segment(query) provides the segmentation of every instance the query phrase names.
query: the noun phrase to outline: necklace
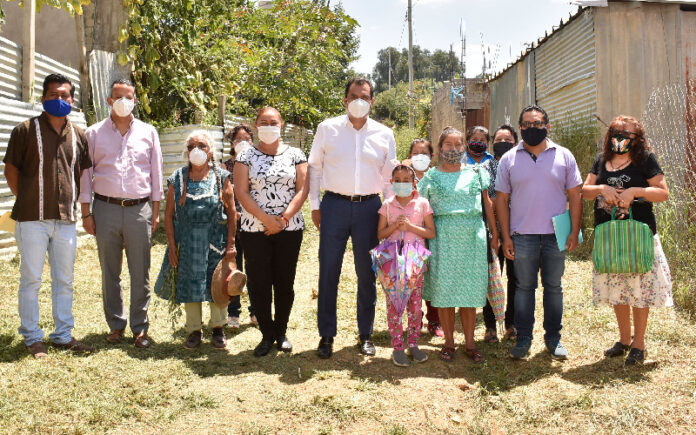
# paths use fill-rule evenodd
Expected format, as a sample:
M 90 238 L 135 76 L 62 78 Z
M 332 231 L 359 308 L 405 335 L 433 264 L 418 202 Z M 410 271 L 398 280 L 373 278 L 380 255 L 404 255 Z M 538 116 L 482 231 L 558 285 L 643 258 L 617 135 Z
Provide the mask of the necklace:
M 610 161 L 608 162 L 610 166 L 612 171 L 614 172 L 624 168 L 625 167 L 629 164 L 631 163 L 631 162 L 630 158 L 617 166 L 613 166 L 615 165 Z

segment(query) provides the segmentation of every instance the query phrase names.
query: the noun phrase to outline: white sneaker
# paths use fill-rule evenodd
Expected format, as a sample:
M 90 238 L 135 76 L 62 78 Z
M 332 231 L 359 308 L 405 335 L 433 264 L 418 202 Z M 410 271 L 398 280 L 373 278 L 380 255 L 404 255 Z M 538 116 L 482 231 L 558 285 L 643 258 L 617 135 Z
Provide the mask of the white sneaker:
M 229 316 L 228 319 L 227 323 L 228 327 L 235 329 L 239 329 L 240 325 L 239 321 L 239 317 L 233 317 Z

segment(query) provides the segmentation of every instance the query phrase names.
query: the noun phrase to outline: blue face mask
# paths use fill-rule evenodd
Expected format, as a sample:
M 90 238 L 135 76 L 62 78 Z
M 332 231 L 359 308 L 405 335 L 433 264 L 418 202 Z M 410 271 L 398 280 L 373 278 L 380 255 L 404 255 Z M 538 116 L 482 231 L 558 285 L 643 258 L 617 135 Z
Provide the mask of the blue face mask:
M 67 102 L 59 98 L 58 99 L 48 100 L 43 101 L 43 107 L 46 112 L 53 116 L 58 117 L 64 117 L 68 115 L 72 110 L 72 106 Z
M 393 182 L 392 185 L 392 189 L 397 197 L 407 197 L 411 195 L 413 191 L 413 184 L 409 182 Z

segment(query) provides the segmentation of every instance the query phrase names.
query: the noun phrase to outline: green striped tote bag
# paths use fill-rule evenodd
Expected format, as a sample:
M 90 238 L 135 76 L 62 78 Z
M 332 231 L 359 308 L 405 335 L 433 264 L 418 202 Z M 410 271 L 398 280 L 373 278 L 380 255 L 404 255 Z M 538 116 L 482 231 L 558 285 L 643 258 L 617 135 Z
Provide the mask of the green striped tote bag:
M 592 256 L 595 269 L 598 273 L 645 273 L 652 270 L 654 259 L 654 241 L 652 231 L 648 225 L 633 219 L 632 211 L 629 207 L 629 219 L 621 220 L 615 220 L 616 207 L 612 209 L 611 221 L 600 224 L 595 228 L 594 241 Z

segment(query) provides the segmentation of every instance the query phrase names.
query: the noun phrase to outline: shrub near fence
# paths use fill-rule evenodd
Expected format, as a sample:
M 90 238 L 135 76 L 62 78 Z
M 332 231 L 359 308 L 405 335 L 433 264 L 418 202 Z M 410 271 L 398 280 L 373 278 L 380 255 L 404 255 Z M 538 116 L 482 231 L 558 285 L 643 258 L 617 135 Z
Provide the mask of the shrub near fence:
M 581 173 L 583 183 L 599 150 L 598 144 L 600 137 L 600 132 L 596 120 L 588 116 L 577 116 L 567 117 L 567 121 L 555 123 L 551 119 L 551 129 L 549 134 L 554 142 L 569 149 L 574 155 Z M 584 242 L 571 254 L 571 258 L 584 259 L 589 259 L 592 249 L 594 237 L 594 225 L 593 202 L 583 200 L 583 216 L 581 228 L 583 232 Z

